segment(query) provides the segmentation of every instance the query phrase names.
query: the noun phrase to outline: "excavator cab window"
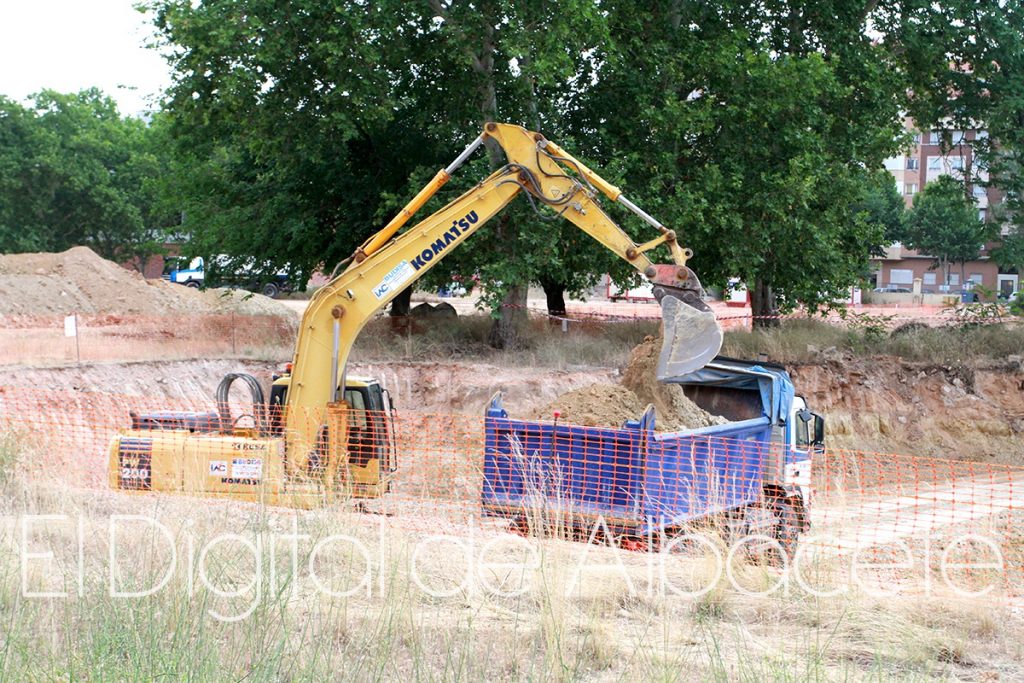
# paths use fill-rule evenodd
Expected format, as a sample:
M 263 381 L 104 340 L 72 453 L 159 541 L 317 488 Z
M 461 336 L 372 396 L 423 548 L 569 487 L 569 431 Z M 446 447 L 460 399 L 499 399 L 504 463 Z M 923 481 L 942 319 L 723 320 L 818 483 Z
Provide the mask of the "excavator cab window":
M 347 418 L 347 431 L 349 460 L 350 464 L 364 468 L 374 456 L 375 445 L 373 431 L 370 427 L 367 411 L 367 389 L 361 388 L 345 388 L 344 398 L 349 407 Z
M 364 467 L 374 458 L 378 459 L 381 472 L 390 472 L 394 470 L 393 443 L 391 427 L 384 393 L 379 384 L 372 383 L 365 387 L 348 387 L 343 394 L 350 408 L 348 419 L 348 447 L 350 463 L 357 466 Z

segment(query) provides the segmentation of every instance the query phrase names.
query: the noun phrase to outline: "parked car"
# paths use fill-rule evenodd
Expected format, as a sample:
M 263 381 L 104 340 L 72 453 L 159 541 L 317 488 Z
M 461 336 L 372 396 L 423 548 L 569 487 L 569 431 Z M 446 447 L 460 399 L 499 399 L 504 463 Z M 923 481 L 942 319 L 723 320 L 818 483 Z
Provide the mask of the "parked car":
M 216 271 L 214 280 L 219 286 L 246 289 L 273 298 L 280 294 L 292 291 L 293 287 L 285 271 L 279 271 L 269 276 L 258 276 L 252 263 L 245 263 L 236 267 L 228 256 L 218 256 L 213 259 L 212 268 Z M 206 282 L 208 272 L 203 257 L 195 257 L 188 264 L 188 268 L 183 268 L 182 258 L 173 257 L 166 260 L 163 279 L 195 288 L 202 287 Z
M 873 290 L 873 292 L 878 293 L 912 293 L 912 290 L 908 288 L 893 285 L 889 285 L 884 287 L 878 287 Z
M 1020 289 L 1010 292 L 1012 293 L 1006 294 L 1001 293 L 997 296 L 1000 300 L 1009 301 L 1013 301 L 1019 298 L 1021 294 Z

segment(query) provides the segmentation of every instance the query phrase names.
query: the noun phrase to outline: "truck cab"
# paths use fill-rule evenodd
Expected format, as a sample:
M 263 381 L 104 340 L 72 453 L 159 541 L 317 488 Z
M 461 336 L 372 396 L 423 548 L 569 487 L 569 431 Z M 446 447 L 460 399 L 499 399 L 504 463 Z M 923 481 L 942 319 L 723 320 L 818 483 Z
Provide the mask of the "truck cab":
M 205 276 L 205 263 L 203 257 L 195 257 L 188 264 L 188 268 L 180 268 L 181 262 L 178 258 L 168 259 L 165 265 L 163 279 L 173 283 L 180 284 L 194 288 L 200 288 L 204 282 Z

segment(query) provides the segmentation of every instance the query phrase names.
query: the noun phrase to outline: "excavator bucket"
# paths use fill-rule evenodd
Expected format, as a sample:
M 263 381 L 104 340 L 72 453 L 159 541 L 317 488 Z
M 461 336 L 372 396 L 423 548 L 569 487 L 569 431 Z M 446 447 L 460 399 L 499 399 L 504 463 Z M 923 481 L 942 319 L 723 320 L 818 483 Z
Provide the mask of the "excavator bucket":
M 670 294 L 665 294 L 661 299 L 663 326 L 663 343 L 656 371 L 658 381 L 664 381 L 684 375 L 702 368 L 718 354 L 723 340 L 722 332 L 712 311 L 702 304 L 702 308 L 689 304 Z

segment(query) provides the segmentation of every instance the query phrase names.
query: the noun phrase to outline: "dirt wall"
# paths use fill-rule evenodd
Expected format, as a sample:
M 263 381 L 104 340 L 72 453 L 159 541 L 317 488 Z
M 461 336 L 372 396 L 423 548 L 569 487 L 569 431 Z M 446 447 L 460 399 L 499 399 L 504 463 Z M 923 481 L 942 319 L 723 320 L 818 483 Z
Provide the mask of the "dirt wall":
M 826 416 L 830 447 L 1019 464 L 1024 464 L 1024 367 L 1012 363 L 975 370 L 905 363 L 891 357 L 858 361 L 848 360 L 790 367 L 797 392 L 806 397 L 812 408 Z M 506 407 L 513 416 L 524 417 L 535 414 L 564 393 L 592 385 L 619 383 L 617 370 L 556 371 L 460 363 L 352 363 L 350 374 L 378 377 L 391 392 L 399 410 L 411 412 L 449 412 L 481 415 L 494 391 L 504 391 Z M 222 376 L 229 372 L 246 371 L 266 381 L 280 362 L 226 359 L 222 360 L 95 364 L 52 368 L 20 368 L 0 379 L 0 385 L 101 391 L 184 399 L 196 395 L 211 397 Z
M 806 397 L 812 408 L 826 416 L 830 446 L 1015 464 L 1024 464 L 1024 367 L 1017 361 L 975 369 L 959 366 L 939 366 L 910 363 L 891 358 L 834 361 L 818 365 L 802 365 L 790 368 L 796 391 Z

